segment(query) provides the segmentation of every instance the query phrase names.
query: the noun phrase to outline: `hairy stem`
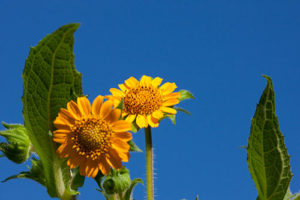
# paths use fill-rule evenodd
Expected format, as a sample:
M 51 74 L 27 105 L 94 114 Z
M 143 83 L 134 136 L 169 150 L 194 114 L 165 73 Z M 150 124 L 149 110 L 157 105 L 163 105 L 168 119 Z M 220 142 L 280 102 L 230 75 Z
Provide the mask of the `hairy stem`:
M 151 128 L 149 125 L 146 129 L 145 127 L 145 134 L 146 152 L 146 176 L 147 194 L 147 200 L 154 200 L 153 181 L 153 154 L 152 141 Z

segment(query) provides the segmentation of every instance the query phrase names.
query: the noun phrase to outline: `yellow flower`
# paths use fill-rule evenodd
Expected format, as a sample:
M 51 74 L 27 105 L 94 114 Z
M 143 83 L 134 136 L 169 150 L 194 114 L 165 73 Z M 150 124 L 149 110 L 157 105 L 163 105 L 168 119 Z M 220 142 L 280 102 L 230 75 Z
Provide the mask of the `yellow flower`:
M 119 105 L 123 98 L 123 117 L 127 116 L 126 117 L 125 121 L 133 122 L 136 118 L 136 124 L 141 128 L 150 126 L 153 127 L 158 127 L 159 121 L 164 115 L 164 113 L 171 114 L 176 114 L 176 110 L 171 107 L 179 103 L 178 99 L 180 96 L 179 92 L 173 92 L 177 87 L 175 83 L 164 83 L 161 87 L 160 85 L 163 79 L 158 77 L 154 78 L 143 75 L 140 81 L 139 81 L 133 77 L 131 77 L 124 82 L 126 83 L 118 85 L 121 90 L 115 88 L 111 88 L 110 91 L 112 95 L 106 97 L 113 102 L 115 107 Z
M 95 177 L 100 169 L 104 176 L 110 172 L 110 166 L 116 169 L 122 168 L 122 164 L 121 161 L 128 162 L 130 156 L 129 151 L 130 147 L 127 142 L 132 139 L 131 133 L 126 132 L 131 129 L 131 124 L 127 121 L 123 120 L 119 120 L 121 113 L 119 109 L 112 109 L 112 102 L 110 101 L 103 102 L 103 96 L 98 96 L 94 101 L 91 107 L 89 100 L 85 97 L 81 97 L 77 98 L 77 104 L 73 101 L 68 102 L 67 109 L 62 108 L 58 114 L 58 116 L 54 122 L 54 124 L 57 129 L 54 133 L 53 138 L 54 141 L 61 144 L 57 150 L 60 157 L 64 158 L 69 157 L 67 164 L 71 169 L 80 166 L 80 173 L 82 176 Z

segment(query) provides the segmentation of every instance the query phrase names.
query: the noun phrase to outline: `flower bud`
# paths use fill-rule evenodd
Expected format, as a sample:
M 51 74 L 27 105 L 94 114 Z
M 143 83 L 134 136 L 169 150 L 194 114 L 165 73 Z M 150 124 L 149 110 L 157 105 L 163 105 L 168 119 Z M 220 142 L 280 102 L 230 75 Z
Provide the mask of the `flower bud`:
M 32 146 L 29 137 L 28 137 L 26 128 L 22 125 L 18 124 L 6 124 L 2 122 L 3 126 L 8 129 L 6 130 L 0 131 L 0 135 L 6 138 L 7 142 L 8 143 L 0 143 L 0 149 L 8 159 L 14 162 L 19 164 L 24 162 L 30 157 L 31 153 Z

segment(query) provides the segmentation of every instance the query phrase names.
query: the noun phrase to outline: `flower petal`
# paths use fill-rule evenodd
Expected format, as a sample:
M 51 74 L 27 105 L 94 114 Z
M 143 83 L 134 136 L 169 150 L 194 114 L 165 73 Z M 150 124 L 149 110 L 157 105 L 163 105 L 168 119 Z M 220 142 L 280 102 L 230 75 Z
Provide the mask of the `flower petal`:
M 55 120 L 54 123 L 55 127 L 58 129 L 68 130 L 71 131 L 70 125 L 71 126 L 67 121 L 62 118 L 58 116 Z
M 74 117 L 75 115 L 76 119 L 80 119 L 82 116 L 82 114 L 79 109 L 77 104 L 72 100 L 71 101 L 67 103 L 67 107 L 68 111 L 72 113 Z
M 136 121 L 137 125 L 141 128 L 148 127 L 148 125 L 146 117 L 142 115 L 138 115 L 136 119 Z
M 107 158 L 108 163 L 115 169 L 121 169 L 122 167 L 121 159 L 117 152 L 114 148 L 111 148 L 109 151 Z
M 166 95 L 172 93 L 177 87 L 175 83 L 172 83 L 168 82 L 164 84 L 159 88 L 162 92 L 162 95 Z
M 158 77 L 157 77 L 153 79 L 152 82 L 152 86 L 156 88 L 160 85 L 163 80 L 162 78 Z
M 77 103 L 80 110 L 82 114 L 88 116 L 90 114 L 91 110 L 91 106 L 89 100 L 85 97 L 78 97 L 77 99 Z
M 168 100 L 164 102 L 163 102 L 162 106 L 172 106 L 178 104 L 180 101 L 177 99 L 170 99 Z
M 164 112 L 172 114 L 176 114 L 177 112 L 175 109 L 167 107 L 161 107 L 160 110 Z
M 112 123 L 119 120 L 121 115 L 121 110 L 119 109 L 113 109 L 107 117 L 106 120 L 111 123 Z
M 57 152 L 61 158 L 65 158 L 69 156 L 72 150 L 72 149 L 71 145 L 67 142 L 59 146 L 59 149 L 58 147 Z
M 131 130 L 132 126 L 131 128 L 131 123 L 127 121 L 123 120 L 120 120 L 112 123 L 112 128 L 114 132 L 125 132 Z
M 71 125 L 75 123 L 75 119 L 71 112 L 70 112 L 67 110 L 63 108 L 61 108 L 59 114 L 57 115 L 61 118 L 62 118 L 68 122 L 68 124 L 72 124 Z
M 133 77 L 128 78 L 130 79 L 125 80 L 125 85 L 130 88 L 132 88 L 136 87 L 139 83 L 139 81 L 135 78 Z
M 160 119 L 163 117 L 163 112 L 159 110 L 155 111 L 152 113 L 152 115 L 153 117 L 159 120 Z
M 129 114 L 126 118 L 125 120 L 131 123 L 135 120 L 136 116 L 137 115 L 133 115 Z
M 95 115 L 99 115 L 100 113 L 101 108 L 103 101 L 104 97 L 100 95 L 98 96 L 97 96 L 93 102 L 92 107 L 92 113 Z
M 114 88 L 112 88 L 109 90 L 113 96 L 123 97 L 124 95 L 124 94 L 121 90 Z
M 140 81 L 140 84 L 143 86 L 150 86 L 152 81 L 152 78 L 149 76 L 144 75 L 144 77 L 143 75 Z
M 112 141 L 112 146 L 116 149 L 124 152 L 128 152 L 130 148 L 130 145 L 126 142 L 122 140 L 115 138 L 113 138 Z
M 111 101 L 107 101 L 105 102 L 104 102 L 100 110 L 100 117 L 102 117 L 104 119 L 111 113 L 113 104 Z
M 147 117 L 148 122 L 151 127 L 155 128 L 159 126 L 159 123 L 157 119 L 152 117 L 153 116 L 149 115 Z
M 97 175 L 98 171 L 98 163 L 96 161 L 92 160 L 87 160 L 86 169 L 85 167 L 85 172 L 88 177 L 92 177 L 93 178 Z
M 124 84 L 120 84 L 118 85 L 120 89 L 124 92 L 126 92 L 129 88 L 125 86 L 127 85 Z
M 174 99 L 172 98 L 176 99 L 180 98 L 181 94 L 178 92 L 174 92 L 176 93 L 171 93 L 167 95 L 163 96 L 163 101 L 170 99 Z
M 99 162 L 98 165 L 98 167 L 101 171 L 103 175 L 105 175 L 109 174 L 110 170 L 110 165 L 109 165 L 104 157 L 102 157 Z
M 128 142 L 126 141 L 130 141 L 132 138 L 132 137 L 131 133 L 127 132 L 117 132 L 113 134 L 113 136 L 114 138 L 122 140 Z

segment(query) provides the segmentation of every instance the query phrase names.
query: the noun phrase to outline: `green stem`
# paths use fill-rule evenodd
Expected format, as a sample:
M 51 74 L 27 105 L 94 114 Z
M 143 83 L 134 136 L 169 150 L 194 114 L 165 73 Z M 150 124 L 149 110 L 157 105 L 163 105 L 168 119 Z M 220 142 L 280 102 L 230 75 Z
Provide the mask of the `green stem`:
M 147 200 L 154 200 L 153 181 L 153 151 L 152 144 L 151 127 L 149 126 L 143 130 L 145 130 L 145 134 L 146 152 L 146 176 L 147 194 Z

